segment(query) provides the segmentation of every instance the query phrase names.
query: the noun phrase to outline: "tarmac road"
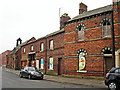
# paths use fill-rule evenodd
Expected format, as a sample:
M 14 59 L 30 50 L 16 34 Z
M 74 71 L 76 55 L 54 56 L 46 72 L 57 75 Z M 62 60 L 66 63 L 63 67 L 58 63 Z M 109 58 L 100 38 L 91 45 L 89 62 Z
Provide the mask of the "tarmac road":
M 66 83 L 61 83 L 55 82 L 44 80 L 30 80 L 26 78 L 19 78 L 19 76 L 15 74 L 9 72 L 3 71 L 2 72 L 2 88 L 93 88 L 93 87 L 81 85 L 70 84 Z
M 26 78 L 19 78 L 19 76 L 13 73 L 5 71 L 2 71 L 2 87 L 3 89 L 1 90 L 19 90 L 19 88 L 25 88 L 23 89 L 22 90 L 26 89 L 24 90 L 32 90 L 30 89 L 35 90 L 37 89 L 37 90 L 41 88 L 48 88 L 46 89 L 50 88 L 48 89 L 52 88 L 50 89 L 56 88 L 58 89 L 63 88 L 61 89 L 69 88 L 69 90 L 70 90 L 71 87 L 72 89 L 73 90 L 73 89 L 77 90 L 75 89 L 84 90 L 107 90 L 107 88 L 99 88 L 91 86 L 81 85 L 66 83 L 62 83 L 56 82 L 45 80 L 30 80 Z M 28 87 L 29 89 L 27 89 Z

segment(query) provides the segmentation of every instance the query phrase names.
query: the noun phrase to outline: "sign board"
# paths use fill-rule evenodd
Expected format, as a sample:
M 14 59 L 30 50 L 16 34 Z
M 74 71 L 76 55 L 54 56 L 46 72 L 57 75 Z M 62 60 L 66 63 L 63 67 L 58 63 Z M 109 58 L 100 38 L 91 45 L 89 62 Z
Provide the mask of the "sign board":
M 52 70 L 53 70 L 53 58 L 50 58 L 49 65 L 49 69 Z
M 42 57 L 41 62 L 41 69 L 44 69 L 44 59 Z
M 79 55 L 79 71 L 84 69 L 85 67 L 85 59 L 84 55 L 85 55 L 82 51 Z

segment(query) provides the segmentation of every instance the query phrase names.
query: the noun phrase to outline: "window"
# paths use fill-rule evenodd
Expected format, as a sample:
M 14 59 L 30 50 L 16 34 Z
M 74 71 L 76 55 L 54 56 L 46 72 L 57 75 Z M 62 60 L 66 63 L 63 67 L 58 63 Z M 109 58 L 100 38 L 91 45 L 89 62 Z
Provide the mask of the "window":
M 115 72 L 116 73 L 120 73 L 120 69 L 116 69 Z
M 23 69 L 28 71 L 28 67 L 26 67 Z
M 78 71 L 79 73 L 82 69 L 82 72 L 84 70 L 86 65 L 86 61 L 85 56 L 88 55 L 87 51 L 85 49 L 81 48 L 82 49 L 79 49 L 77 53 L 78 59 Z M 85 70 L 85 72 L 86 72 L 86 71 Z
M 85 56 L 84 58 L 85 53 L 84 52 L 80 52 L 79 57 L 79 71 L 85 68 Z
M 106 19 L 101 20 L 100 24 L 102 25 L 102 36 L 103 38 L 110 37 L 111 37 L 111 23 L 109 18 L 104 18 Z
M 44 59 L 42 57 L 41 62 L 41 69 L 44 69 Z
M 31 49 L 32 52 L 34 48 L 32 44 Z
M 44 51 L 44 43 L 41 43 L 40 47 L 40 51 Z
M 50 40 L 50 49 L 53 50 L 53 40 Z
M 25 53 L 25 48 L 23 48 L 23 53 Z
M 78 41 L 83 41 L 84 39 L 84 27 L 79 27 L 78 34 Z
M 78 36 L 77 34 L 78 38 L 78 41 L 83 41 L 84 39 L 84 35 L 85 25 L 83 23 L 79 23 L 81 24 L 78 24 L 76 28 L 77 32 Z
M 49 60 L 49 70 L 53 70 L 53 59 L 52 56 Z
M 111 37 L 111 25 L 109 23 L 106 22 L 102 25 L 103 37 Z

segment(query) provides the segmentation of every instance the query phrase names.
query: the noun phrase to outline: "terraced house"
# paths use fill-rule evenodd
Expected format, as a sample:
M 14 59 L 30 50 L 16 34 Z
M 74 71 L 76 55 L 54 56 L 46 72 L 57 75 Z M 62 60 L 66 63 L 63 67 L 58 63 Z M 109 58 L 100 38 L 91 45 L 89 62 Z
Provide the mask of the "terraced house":
M 34 37 L 27 41 L 23 43 L 17 44 L 17 47 L 7 55 L 8 60 L 8 64 L 10 67 L 10 63 L 16 63 L 12 65 L 14 65 L 17 67 L 22 68 L 27 65 L 28 66 L 32 66 L 42 71 L 46 74 L 63 75 L 61 74 L 68 75 L 91 76 L 99 76 L 104 77 L 104 76 L 113 66 L 120 67 L 120 1 L 116 2 L 113 2 L 113 4 L 95 9 L 90 11 L 87 11 L 87 7 L 84 3 L 80 3 L 79 6 L 79 15 L 78 15 L 71 19 L 70 18 L 66 13 L 61 16 L 60 21 L 61 21 L 60 30 L 57 31 L 47 35 L 38 39 L 35 39 Z M 22 39 L 18 39 L 19 42 Z M 11 59 L 9 58 L 12 57 Z

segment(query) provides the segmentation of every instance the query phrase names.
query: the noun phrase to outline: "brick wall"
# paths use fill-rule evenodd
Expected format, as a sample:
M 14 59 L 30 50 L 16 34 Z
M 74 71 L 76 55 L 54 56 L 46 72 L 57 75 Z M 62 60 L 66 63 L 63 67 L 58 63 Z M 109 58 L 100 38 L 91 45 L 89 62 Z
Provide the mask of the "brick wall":
M 26 63 L 26 60 L 29 60 L 28 55 L 30 52 L 36 52 L 35 53 L 35 63 L 37 59 L 38 61 L 39 59 L 39 68 L 41 68 L 41 59 L 45 60 L 44 61 L 44 69 L 42 71 L 47 73 L 50 74 L 57 74 L 58 70 L 58 58 L 62 58 L 61 65 L 61 75 L 63 72 L 63 67 L 62 69 L 63 65 L 63 60 L 64 56 L 63 58 L 64 52 L 64 31 L 61 32 L 56 34 L 45 36 L 47 37 L 40 38 L 38 39 L 34 42 L 29 43 L 23 46 L 22 45 L 21 52 L 21 61 L 25 61 Z M 53 57 L 53 70 L 49 70 L 49 61 L 50 57 Z M 49 44 L 50 46 L 50 40 L 53 40 L 53 50 L 50 50 Z M 40 46 L 42 42 L 44 45 L 44 50 L 42 51 L 40 51 Z M 34 50 L 32 51 L 30 49 L 32 45 L 34 46 Z M 23 51 L 24 47 L 25 49 L 25 54 Z
M 104 76 L 104 56 L 101 55 L 101 50 L 105 47 L 111 47 L 112 49 L 112 33 L 111 34 L 111 37 L 107 38 L 103 38 L 102 35 L 102 26 L 100 25 L 100 21 L 106 17 L 111 19 L 111 13 L 106 13 L 108 14 L 103 14 L 95 16 L 89 17 L 91 18 L 87 17 L 86 19 L 82 19 L 81 21 L 77 21 L 72 23 L 66 24 L 65 28 L 64 43 L 64 57 L 65 57 L 64 61 L 65 71 L 64 73 L 66 74 L 83 75 L 93 75 Z M 77 51 L 82 48 L 86 50 L 88 55 L 85 56 L 86 62 L 86 66 L 83 71 L 87 71 L 87 73 L 78 73 L 78 60 Z M 115 39 L 115 43 L 116 51 L 119 47 L 120 49 L 120 31 L 119 33 L 120 26 L 119 28 L 120 22 L 118 16 L 118 12 L 114 12 L 114 23 Z M 83 23 L 85 24 L 84 39 L 83 41 L 78 41 L 77 37 L 78 39 L 76 28 L 79 23 Z M 114 5 L 114 10 L 116 10 L 116 8 Z M 112 32 L 112 25 L 111 26 L 111 32 Z

